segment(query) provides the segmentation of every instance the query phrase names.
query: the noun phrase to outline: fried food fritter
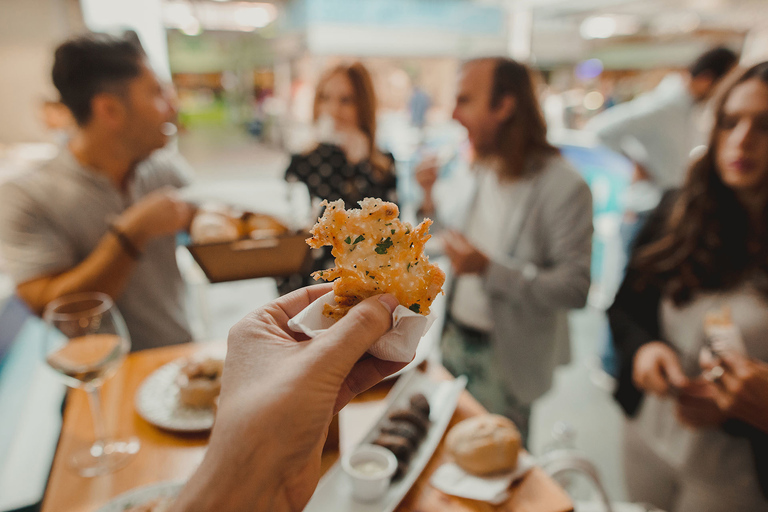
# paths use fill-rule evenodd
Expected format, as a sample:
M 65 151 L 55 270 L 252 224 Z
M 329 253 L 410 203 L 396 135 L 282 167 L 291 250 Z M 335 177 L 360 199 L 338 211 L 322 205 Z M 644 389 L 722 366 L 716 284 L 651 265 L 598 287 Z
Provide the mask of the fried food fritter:
M 373 198 L 367 198 L 359 202 L 361 209 L 345 209 L 343 200 L 322 203 L 326 208 L 323 215 L 310 232 L 313 236 L 306 241 L 314 249 L 330 244 L 337 265 L 332 269 L 312 273 L 315 279 L 334 280 L 335 305 L 326 305 L 323 313 L 328 317 L 336 319 L 343 317 L 349 309 L 366 298 L 380 293 L 391 293 L 398 299 L 399 303 L 417 313 L 427 315 L 437 294 L 441 292 L 446 275 L 438 266 L 430 264 L 423 252 L 424 245 L 430 237 L 427 230 L 433 221 L 426 219 L 415 228 L 398 220 L 399 210 L 396 204 Z

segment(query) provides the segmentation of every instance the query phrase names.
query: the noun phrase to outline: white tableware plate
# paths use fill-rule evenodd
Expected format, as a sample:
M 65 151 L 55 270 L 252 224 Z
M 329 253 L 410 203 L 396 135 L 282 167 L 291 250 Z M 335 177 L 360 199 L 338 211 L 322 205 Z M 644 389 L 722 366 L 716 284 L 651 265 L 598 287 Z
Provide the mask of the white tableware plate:
M 135 489 L 134 489 L 118 496 L 100 508 L 95 512 L 123 512 L 129 508 L 146 504 L 153 500 L 160 498 L 173 498 L 177 496 L 184 484 L 179 482 L 165 482 Z
M 135 398 L 135 405 L 137 413 L 148 422 L 163 429 L 180 432 L 199 432 L 209 430 L 213 427 L 215 416 L 212 408 L 193 408 L 182 405 L 179 401 L 179 390 L 176 380 L 182 366 L 186 363 L 186 359 L 180 359 L 169 363 L 161 367 L 146 378 L 137 391 Z
M 423 393 L 429 401 L 431 426 L 426 436 L 413 456 L 408 470 L 402 478 L 392 483 L 382 499 L 373 503 L 356 502 L 352 497 L 351 483 L 338 462 L 334 464 L 322 478 L 304 512 L 393 512 L 424 469 L 442 438 L 456 408 L 460 394 L 466 386 L 466 377 L 462 376 L 453 380 L 434 380 L 424 373 L 417 371 L 412 371 L 402 376 L 391 390 L 388 398 L 389 404 L 380 418 L 362 440 L 361 444 L 372 442 L 378 436 L 380 427 L 392 410 L 407 406 L 411 396 L 418 392 Z

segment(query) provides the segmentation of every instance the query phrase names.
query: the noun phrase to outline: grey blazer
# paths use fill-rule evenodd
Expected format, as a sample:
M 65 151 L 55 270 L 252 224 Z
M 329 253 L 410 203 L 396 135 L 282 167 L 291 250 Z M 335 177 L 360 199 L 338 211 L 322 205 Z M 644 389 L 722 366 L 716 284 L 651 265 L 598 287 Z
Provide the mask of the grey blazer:
M 494 326 L 491 335 L 495 358 L 509 391 L 524 404 L 531 403 L 550 389 L 555 368 L 570 361 L 570 346 L 567 318 L 567 310 L 584 307 L 590 285 L 590 270 L 593 227 L 591 193 L 584 179 L 560 156 L 550 158 L 539 172 L 522 182 L 521 200 L 526 203 L 508 221 L 503 242 L 506 247 L 506 258 L 492 261 L 484 279 L 484 286 L 490 297 Z M 447 209 L 449 214 L 444 224 L 466 231 L 469 214 L 476 202 L 483 199 L 477 195 L 477 184 L 474 175 L 459 187 L 460 195 L 448 204 L 438 203 L 438 218 Z

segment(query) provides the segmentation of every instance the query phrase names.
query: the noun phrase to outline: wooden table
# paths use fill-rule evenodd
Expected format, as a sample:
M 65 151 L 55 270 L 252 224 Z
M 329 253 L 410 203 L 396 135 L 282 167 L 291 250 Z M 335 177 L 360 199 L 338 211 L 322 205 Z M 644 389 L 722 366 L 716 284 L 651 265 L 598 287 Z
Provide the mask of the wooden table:
M 142 380 L 166 362 L 212 348 L 210 344 L 188 344 L 146 351 L 130 355 L 122 367 L 103 388 L 103 406 L 109 431 L 118 436 L 136 435 L 141 440 L 141 450 L 130 464 L 116 472 L 95 478 L 83 478 L 68 467 L 67 458 L 77 446 L 92 441 L 93 428 L 86 395 L 82 390 L 72 390 L 68 398 L 61 436 L 42 508 L 43 512 L 92 512 L 119 494 L 134 488 L 165 481 L 182 481 L 190 477 L 204 456 L 208 434 L 182 435 L 162 431 L 141 419 L 134 410 L 134 395 Z M 444 460 L 444 447 L 441 443 L 423 473 L 398 507 L 398 512 L 480 512 L 493 511 L 516 512 L 566 512 L 574 508 L 565 492 L 538 468 L 533 469 L 523 480 L 513 487 L 510 499 L 503 505 L 496 507 L 487 504 L 445 495 L 429 485 L 429 477 Z M 385 382 L 360 396 L 340 413 L 341 435 L 341 450 L 356 443 L 376 420 L 377 412 L 385 407 L 384 399 L 392 383 Z M 463 392 L 449 427 L 465 418 L 484 412 L 482 407 L 469 393 Z M 336 450 L 323 454 L 323 472 L 339 458 Z M 442 367 L 428 370 L 448 375 Z

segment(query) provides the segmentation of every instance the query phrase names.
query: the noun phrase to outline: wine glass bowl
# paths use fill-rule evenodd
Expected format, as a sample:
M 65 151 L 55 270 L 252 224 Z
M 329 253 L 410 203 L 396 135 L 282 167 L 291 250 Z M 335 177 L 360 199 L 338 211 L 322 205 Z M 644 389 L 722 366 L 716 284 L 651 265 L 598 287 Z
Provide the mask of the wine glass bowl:
M 101 412 L 100 389 L 105 380 L 114 375 L 130 350 L 130 337 L 123 319 L 110 297 L 103 293 L 89 292 L 60 297 L 47 305 L 43 315 L 47 328 L 45 359 L 49 366 L 60 374 L 67 385 L 74 388 L 81 388 L 88 393 L 94 423 L 95 443 L 75 452 L 69 462 L 83 476 L 97 476 L 117 469 L 128 463 L 138 451 L 139 443 L 136 438 L 116 439 L 107 436 Z

